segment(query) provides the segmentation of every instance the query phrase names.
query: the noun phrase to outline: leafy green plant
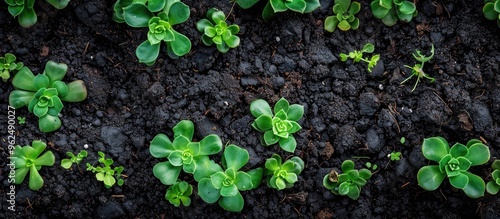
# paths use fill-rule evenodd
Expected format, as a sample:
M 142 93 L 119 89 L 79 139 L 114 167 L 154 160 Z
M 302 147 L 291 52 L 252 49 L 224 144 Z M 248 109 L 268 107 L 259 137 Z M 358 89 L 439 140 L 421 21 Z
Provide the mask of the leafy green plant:
M 46 65 L 43 73 L 36 76 L 32 73 L 30 69 L 25 66 L 14 76 L 12 83 L 16 89 L 11 92 L 9 96 L 9 104 L 16 109 L 24 106 L 28 106 L 28 110 L 36 115 L 39 119 L 39 129 L 43 132 L 51 132 L 59 129 L 61 125 L 61 121 L 58 116 L 63 107 L 62 101 L 71 102 L 79 102 L 84 100 L 87 96 L 87 91 L 83 81 L 76 80 L 67 84 L 61 81 L 66 74 L 68 68 L 66 64 L 48 61 Z
M 320 0 L 269 0 L 263 10 L 262 14 L 262 18 L 267 22 L 273 17 L 275 13 L 288 11 L 289 10 L 296 12 L 302 13 L 311 13 L 320 6 Z M 247 9 L 255 5 L 259 0 L 230 0 L 236 3 L 243 9 Z
M 253 128 L 260 132 L 264 132 L 262 143 L 266 146 L 272 145 L 278 143 L 283 150 L 293 153 L 296 147 L 296 141 L 292 134 L 293 134 L 303 128 L 297 123 L 302 117 L 304 113 L 304 109 L 302 105 L 294 104 L 290 105 L 288 101 L 284 98 L 282 98 L 274 105 L 274 114 L 269 105 L 265 100 L 259 99 L 256 100 L 251 103 L 250 108 L 251 114 L 256 118 L 251 125 Z
M 352 28 L 354 30 L 358 29 L 359 25 L 359 19 L 354 16 L 360 11 L 361 5 L 358 1 L 353 1 L 351 4 L 351 0 L 335 0 L 335 3 L 333 7 L 334 16 L 329 16 L 325 19 L 324 26 L 325 30 L 330 32 L 334 32 L 338 26 L 338 28 L 343 31 L 346 31 Z
M 491 174 L 492 180 L 487 183 L 486 186 L 486 191 L 491 194 L 493 195 L 497 194 L 500 189 L 500 160 L 496 160 L 492 163 L 491 167 L 493 170 Z
M 401 152 L 396 152 L 395 151 L 391 152 L 389 155 L 388 153 L 388 157 L 389 157 L 391 161 L 399 161 L 401 157 Z
M 38 190 L 44 185 L 44 181 L 39 172 L 42 166 L 53 166 L 55 159 L 54 155 L 50 150 L 39 156 L 44 151 L 46 147 L 46 143 L 40 140 L 33 140 L 31 146 L 27 145 L 22 147 L 18 145 L 14 148 L 14 151 L 10 158 L 12 163 L 14 164 L 15 172 L 14 184 L 21 184 L 28 172 L 30 172 L 29 181 L 29 188 L 32 190 Z
M 114 6 L 114 12 L 113 19 L 117 22 L 125 22 L 130 26 L 135 28 L 148 27 L 147 40 L 141 43 L 136 50 L 136 55 L 139 61 L 149 66 L 153 65 L 156 61 L 159 55 L 161 42 L 165 42 L 167 49 L 167 54 L 174 59 L 187 54 L 191 49 L 191 41 L 184 35 L 176 31 L 173 26 L 184 22 L 190 17 L 190 8 L 179 0 L 118 0 Z
M 174 138 L 172 142 L 169 137 L 164 134 L 159 134 L 154 137 L 150 145 L 150 154 L 156 158 L 166 158 L 169 160 L 158 163 L 154 166 L 153 171 L 154 175 L 165 185 L 172 185 L 177 182 L 181 169 L 188 173 L 195 174 L 199 166 L 204 167 L 206 162 L 208 162 L 208 155 L 216 154 L 222 150 L 222 143 L 220 139 L 217 135 L 213 134 L 208 135 L 199 142 L 192 142 L 194 131 L 194 124 L 188 120 L 181 120 L 174 128 L 173 126 Z
M 19 124 L 21 125 L 26 123 L 26 118 L 24 117 L 18 116 L 17 119 Z
M 124 169 L 123 166 L 119 166 L 112 168 L 111 165 L 115 162 L 110 158 L 105 159 L 105 154 L 99 150 L 98 154 L 100 158 L 99 158 L 98 162 L 103 165 L 95 167 L 89 163 L 86 163 L 87 169 L 87 171 L 92 171 L 92 173 L 96 173 L 96 179 L 103 182 L 106 188 L 111 188 L 115 183 L 119 186 L 122 186 L 124 184 L 124 180 L 122 178 L 121 174 Z
M 176 207 L 179 207 L 181 203 L 185 206 L 189 206 L 191 203 L 190 195 L 192 194 L 193 188 L 191 185 L 184 181 L 180 181 L 182 182 L 177 182 L 168 188 L 165 197 L 168 201 Z
M 304 161 L 299 157 L 295 156 L 291 158 L 283 163 L 281 157 L 275 153 L 271 158 L 267 159 L 265 163 L 264 175 L 268 177 L 266 180 L 269 187 L 279 190 L 292 187 L 298 179 L 298 175 L 301 173 L 304 168 Z
M 485 191 L 485 184 L 482 178 L 468 171 L 470 167 L 486 163 L 490 157 L 490 152 L 488 147 L 479 140 L 475 139 L 470 140 L 466 145 L 459 143 L 454 144 L 451 148 L 446 140 L 441 137 L 433 137 L 424 139 L 422 146 L 422 152 L 424 157 L 432 161 L 438 162 L 438 165 L 430 165 L 422 167 L 417 174 L 418 185 L 424 189 L 430 191 L 436 190 L 447 176 L 451 185 L 456 188 L 463 190 L 468 197 L 477 198 L 483 196 Z
M 373 53 L 374 51 L 374 45 L 370 43 L 368 43 L 363 46 L 362 50 L 358 51 L 359 50 L 354 50 L 353 52 L 349 52 L 349 54 L 341 53 L 340 52 L 341 61 L 345 62 L 349 58 L 353 59 L 353 62 L 356 63 L 362 61 L 368 63 L 368 69 L 367 67 L 368 72 L 372 72 L 373 68 L 377 65 L 378 60 L 380 59 L 380 55 L 378 54 L 374 55 L 369 59 L 363 57 L 364 53 Z
M 244 200 L 240 192 L 256 188 L 259 186 L 262 179 L 262 167 L 245 172 L 240 170 L 249 160 L 249 155 L 247 150 L 231 144 L 224 149 L 222 160 L 223 169 L 219 166 L 215 168 L 212 168 L 210 176 L 200 179 L 198 185 L 198 193 L 203 200 L 208 203 L 214 203 L 218 201 L 218 204 L 224 209 L 228 211 L 235 212 L 241 211 L 244 205 Z
M 412 70 L 412 75 L 401 82 L 400 84 L 404 83 L 410 79 L 415 76 L 417 76 L 417 80 L 412 90 L 411 91 L 413 92 L 418 84 L 421 78 L 425 78 L 429 79 L 431 83 L 435 81 L 435 78 L 433 78 L 429 76 L 423 71 L 424 63 L 428 61 L 433 58 L 434 54 L 434 47 L 432 43 L 431 48 L 431 54 L 430 56 L 426 56 L 420 53 L 422 52 L 418 50 L 415 51 L 417 52 L 412 54 L 415 59 L 420 62 L 422 63 L 416 63 L 413 67 L 406 65 L 404 66 Z
M 417 16 L 418 12 L 414 3 L 409 1 L 403 0 L 373 0 L 371 3 L 371 9 L 373 14 L 376 18 L 381 19 L 384 24 L 388 26 L 393 26 L 399 20 L 406 22 L 410 22 L 413 17 Z
M 224 13 L 214 8 L 212 8 L 207 11 L 206 16 L 207 18 L 202 19 L 196 23 L 197 30 L 202 34 L 202 41 L 205 45 L 210 46 L 215 43 L 216 47 L 220 52 L 224 53 L 228 52 L 229 48 L 236 48 L 240 43 L 240 38 L 236 35 L 240 30 L 239 26 L 235 24 L 228 25 Z
M 66 169 L 67 169 L 71 168 L 72 164 L 79 164 L 88 154 L 86 150 L 82 150 L 76 155 L 75 155 L 71 152 L 68 151 L 66 154 L 71 158 L 69 159 L 62 159 L 61 162 L 61 166 Z
M 376 171 L 378 169 L 378 165 L 377 164 L 373 164 L 370 162 L 366 162 L 365 165 L 367 168 L 373 170 L 371 171 Z
M 323 181 L 323 185 L 335 195 L 347 195 L 350 199 L 356 200 L 359 198 L 361 189 L 367 182 L 368 179 L 371 178 L 372 174 L 370 170 L 364 168 L 359 170 L 354 169 L 355 163 L 351 160 L 346 160 L 341 164 L 341 169 L 343 173 L 340 174 L 333 170 L 328 174 L 324 176 Z
M 26 27 L 30 27 L 34 25 L 37 21 L 37 16 L 34 10 L 34 6 L 35 0 L 4 0 L 8 5 L 8 10 L 11 15 L 18 18 L 18 22 L 21 26 Z M 45 0 L 49 3 L 56 9 L 62 9 L 66 7 L 70 0 Z
M 11 74 L 11 73 L 16 72 L 22 68 L 23 67 L 23 63 L 21 62 L 17 62 L 16 64 L 16 56 L 10 53 L 6 53 L 4 57 L 0 57 L 0 78 L 5 82 L 10 78 Z
M 484 0 L 484 4 L 485 4 L 483 8 L 483 13 L 486 18 L 490 20 L 496 20 L 497 22 L 497 24 L 500 28 L 500 0 Z

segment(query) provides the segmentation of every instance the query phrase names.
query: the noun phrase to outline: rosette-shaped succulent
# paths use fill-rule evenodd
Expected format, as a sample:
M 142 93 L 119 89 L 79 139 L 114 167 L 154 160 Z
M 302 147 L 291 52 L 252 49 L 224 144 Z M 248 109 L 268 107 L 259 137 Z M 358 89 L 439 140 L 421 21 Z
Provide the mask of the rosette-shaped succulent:
M 302 159 L 295 156 L 288 160 L 283 163 L 281 157 L 275 153 L 272 157 L 266 160 L 264 173 L 267 177 L 266 181 L 269 187 L 280 190 L 292 187 L 297 180 L 298 180 L 298 176 L 302 171 L 304 167 L 304 163 Z
M 5 82 L 9 79 L 11 75 L 10 74 L 11 72 L 20 70 L 23 66 L 23 63 L 21 62 L 17 62 L 16 64 L 16 58 L 13 54 L 9 53 L 6 53 L 4 57 L 0 57 L 0 78 Z
M 484 164 L 489 160 L 490 156 L 489 148 L 480 141 L 476 139 L 472 139 L 465 145 L 457 143 L 450 148 L 448 143 L 443 137 L 432 137 L 424 140 L 422 147 L 422 152 L 425 158 L 439 163 L 439 165 L 430 165 L 422 167 L 418 172 L 417 177 L 419 186 L 429 191 L 433 191 L 439 187 L 445 177 L 448 177 L 451 185 L 464 191 L 466 195 L 472 198 L 477 198 L 483 196 L 485 191 L 485 184 L 481 177 L 468 172 L 469 167 Z
M 39 172 L 42 166 L 54 166 L 55 158 L 52 152 L 48 151 L 41 155 L 45 148 L 46 148 L 46 144 L 42 141 L 38 140 L 34 140 L 31 146 L 27 145 L 22 147 L 18 145 L 15 147 L 13 155 L 10 158 L 15 166 L 15 184 L 21 184 L 28 172 L 30 172 L 29 181 L 29 188 L 32 190 L 38 190 L 44 185 L 44 181 Z
M 293 153 L 296 147 L 296 141 L 292 134 L 303 128 L 296 122 L 302 118 L 304 111 L 303 106 L 296 104 L 290 105 L 286 99 L 282 98 L 274 105 L 274 116 L 269 104 L 265 100 L 259 99 L 252 102 L 250 106 L 250 110 L 255 119 L 252 125 L 257 131 L 264 132 L 263 140 L 263 144 L 267 146 L 279 143 L 280 147 L 286 151 Z
M 341 164 L 341 169 L 343 173 L 340 174 L 333 170 L 323 178 L 323 185 L 328 189 L 334 194 L 339 195 L 346 195 L 350 198 L 354 200 L 358 199 L 360 195 L 361 188 L 366 184 L 368 179 L 371 178 L 372 174 L 369 170 L 364 168 L 356 171 L 354 162 L 351 160 L 346 160 Z
M 236 48 L 240 43 L 240 38 L 236 35 L 240 30 L 239 26 L 234 24 L 228 26 L 224 13 L 214 8 L 212 8 L 207 11 L 206 15 L 207 19 L 202 19 L 197 22 L 196 26 L 199 32 L 204 34 L 202 36 L 202 41 L 205 45 L 209 46 L 215 43 L 217 48 L 220 52 L 225 53 L 231 48 Z
M 63 107 L 62 101 L 71 102 L 79 102 L 84 100 L 87 95 L 87 91 L 83 81 L 79 80 L 74 81 L 67 84 L 61 81 L 67 71 L 67 65 L 62 63 L 56 63 L 50 60 L 46 65 L 43 74 L 35 76 L 28 67 L 22 67 L 14 77 L 12 83 L 16 89 L 9 94 L 9 104 L 16 109 L 24 106 L 28 106 L 29 111 L 34 113 L 39 119 L 39 129 L 43 132 L 51 132 L 60 128 L 61 122 L 58 115 L 61 111 Z

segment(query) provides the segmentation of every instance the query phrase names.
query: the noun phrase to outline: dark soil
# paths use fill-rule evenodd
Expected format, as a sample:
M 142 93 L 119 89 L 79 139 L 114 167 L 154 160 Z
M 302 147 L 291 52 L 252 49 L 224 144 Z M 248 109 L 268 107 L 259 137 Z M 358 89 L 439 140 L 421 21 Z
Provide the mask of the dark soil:
M 30 191 L 26 182 L 16 187 L 16 212 L 7 211 L 6 195 L 9 184 L 7 180 L 7 103 L 9 92 L 13 90 L 11 83 L 0 83 L 2 146 L 3 153 L 0 174 L 2 200 L 0 218 L 480 218 L 500 218 L 500 197 L 486 194 L 483 198 L 471 199 L 445 181 L 437 191 L 426 192 L 417 185 L 416 172 L 429 162 L 421 155 L 421 144 L 425 137 L 442 136 L 452 144 L 482 137 L 491 149 L 492 160 L 498 157 L 500 146 L 500 45 L 499 41 L 500 31 L 495 22 L 485 19 L 482 13 L 482 1 L 455 0 L 417 1 L 419 15 L 411 22 L 388 27 L 373 17 L 367 1 L 362 1 L 362 9 L 358 16 L 362 24 L 357 31 L 327 33 L 323 28 L 323 20 L 332 14 L 332 1 L 323 0 L 321 8 L 311 14 L 279 13 L 269 24 L 262 21 L 260 15 L 263 4 L 247 11 L 235 6 L 228 20 L 241 26 L 241 45 L 225 54 L 202 44 L 195 25 L 209 7 L 217 7 L 227 14 L 233 6 L 229 1 L 183 1 L 191 7 L 191 19 L 175 28 L 191 39 L 193 45 L 191 54 L 176 60 L 169 59 L 164 50 L 154 67 L 148 67 L 138 62 L 135 56 L 135 47 L 146 39 L 146 29 L 137 29 L 111 21 L 113 0 L 72 0 L 64 10 L 43 10 L 43 5 L 35 5 L 40 21 L 31 29 L 22 28 L 8 13 L 6 3 L 0 2 L 0 54 L 13 53 L 36 73 L 41 73 L 48 60 L 69 64 L 69 70 L 64 80 L 83 79 L 90 94 L 82 103 L 66 103 L 62 111 L 63 126 L 56 132 L 45 134 L 38 130 L 37 118 L 25 108 L 15 110 L 17 115 L 26 116 L 27 125 L 17 125 L 16 144 L 25 145 L 38 138 L 46 141 L 56 157 L 56 165 L 40 170 L 46 183 L 40 191 Z M 277 191 L 262 184 L 258 189 L 244 192 L 245 206 L 241 213 L 227 213 L 216 204 L 207 204 L 195 193 L 191 207 L 174 207 L 164 198 L 167 187 L 152 175 L 152 167 L 160 161 L 149 154 L 149 143 L 158 132 L 172 136 L 171 128 L 181 120 L 190 118 L 195 124 L 195 139 L 211 133 L 219 134 L 224 144 L 232 143 L 247 149 L 252 157 L 247 168 L 261 166 L 275 151 L 285 157 L 292 155 L 280 150 L 278 146 L 264 147 L 260 144 L 260 133 L 251 128 L 250 102 L 257 98 L 262 98 L 273 104 L 282 97 L 305 106 L 305 114 L 300 123 L 304 129 L 295 134 L 298 145 L 295 154 L 304 159 L 306 166 L 294 188 Z M 378 164 L 379 169 L 362 189 L 360 198 L 355 201 L 343 196 L 335 196 L 322 186 L 322 177 L 347 159 L 354 159 L 359 169 L 367 162 Z M 79 152 L 85 145 L 89 145 L 87 162 L 96 163 L 98 151 L 102 151 L 125 168 L 125 184 L 107 189 L 91 173 L 86 171 L 84 162 L 77 168 L 66 170 L 59 166 L 67 151 Z M 433 42 L 437 53 L 424 69 L 436 82 L 423 81 L 411 92 L 415 80 L 399 85 L 411 72 L 403 66 L 416 64 L 411 54 L 416 50 L 429 51 Z M 338 53 L 360 49 L 367 42 L 373 43 L 382 60 L 372 74 L 368 73 L 364 63 L 341 62 Z M 489 179 L 489 163 L 471 170 L 485 179 Z M 402 151 L 402 160 L 390 162 L 386 155 L 393 151 Z M 190 175 L 181 175 L 183 179 L 196 183 Z M 406 138 L 405 145 L 398 142 L 402 136 Z

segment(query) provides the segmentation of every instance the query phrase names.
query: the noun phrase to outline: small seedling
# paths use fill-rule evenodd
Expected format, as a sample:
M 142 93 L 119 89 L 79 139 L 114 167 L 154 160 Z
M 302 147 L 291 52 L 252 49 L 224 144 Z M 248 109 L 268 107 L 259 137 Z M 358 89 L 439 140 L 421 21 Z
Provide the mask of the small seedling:
M 177 182 L 168 188 L 165 197 L 168 201 L 176 207 L 179 207 L 181 203 L 185 206 L 189 206 L 191 203 L 190 195 L 192 194 L 193 188 L 191 185 L 184 181 L 180 181 L 182 182 Z
M 466 145 L 459 143 L 454 144 L 451 148 L 446 140 L 441 137 L 433 137 L 424 139 L 422 146 L 422 152 L 425 158 L 432 161 L 438 162 L 438 165 L 428 165 L 421 168 L 417 174 L 418 185 L 428 191 L 435 191 L 447 176 L 450 183 L 453 187 L 463 190 L 468 197 L 475 198 L 483 197 L 485 190 L 485 183 L 481 177 L 468 171 L 470 167 L 480 165 L 486 163 L 490 157 L 490 152 L 488 146 L 484 145 L 480 140 L 474 139 L 470 140 Z
M 323 181 L 323 185 L 334 194 L 339 195 L 346 195 L 350 198 L 354 200 L 358 199 L 360 195 L 361 188 L 367 183 L 367 181 L 372 175 L 371 171 L 367 169 L 362 169 L 358 170 L 354 169 L 354 162 L 351 160 L 346 160 L 341 164 L 342 175 L 333 170 L 328 174 L 324 176 Z
M 99 166 L 95 167 L 93 166 L 89 163 L 86 164 L 87 168 L 87 171 L 91 171 L 96 174 L 96 179 L 99 181 L 103 181 L 105 185 L 105 187 L 109 189 L 110 188 L 116 183 L 118 186 L 122 186 L 124 182 L 122 178 L 121 174 L 124 169 L 122 165 L 117 167 L 111 168 L 111 165 L 115 162 L 110 158 L 106 159 L 104 153 L 100 151 L 98 153 L 100 157 L 98 161 L 98 162 L 102 164 L 104 166 Z
M 269 187 L 279 190 L 292 187 L 298 179 L 298 175 L 301 173 L 304 168 L 304 162 L 301 158 L 296 156 L 291 158 L 283 163 L 281 157 L 275 153 L 272 157 L 266 160 L 265 165 L 264 175 L 267 176 L 266 180 Z
M 45 152 L 43 155 L 39 156 L 46 148 L 46 144 L 42 141 L 38 140 L 33 140 L 31 146 L 27 145 L 22 147 L 18 145 L 14 148 L 14 152 L 10 158 L 12 163 L 14 163 L 15 173 L 14 184 L 21 184 L 28 172 L 30 172 L 29 181 L 29 188 L 32 190 L 38 190 L 44 185 L 44 181 L 39 172 L 42 166 L 54 166 L 55 158 L 52 152 L 50 151 Z
M 202 34 L 202 41 L 205 45 L 210 46 L 215 44 L 218 50 L 222 53 L 228 52 L 230 48 L 236 48 L 240 43 L 240 38 L 236 35 L 240 30 L 239 26 L 235 24 L 228 25 L 226 21 L 226 17 L 224 13 L 214 8 L 212 8 L 207 11 L 206 16 L 207 18 L 202 19 L 196 23 L 197 30 Z
M 371 171 L 376 171 L 378 169 L 378 165 L 377 164 L 373 164 L 370 162 L 366 162 L 365 166 L 369 169 L 373 170 Z
M 406 140 L 405 137 L 401 137 L 400 142 L 401 144 L 405 144 Z
M 349 58 L 353 59 L 353 62 L 356 63 L 362 61 L 368 63 L 367 71 L 371 73 L 373 69 L 376 65 L 379 59 L 380 59 L 380 55 L 378 54 L 377 54 L 373 56 L 369 59 L 363 57 L 363 53 L 373 53 L 374 51 L 374 45 L 370 43 L 367 43 L 362 49 L 361 51 L 355 50 L 353 52 L 349 52 L 349 54 L 341 53 L 340 52 L 341 61 L 345 62 Z
M 21 62 L 17 62 L 16 64 L 16 58 L 13 54 L 9 53 L 6 53 L 4 57 L 0 57 L 0 78 L 5 82 L 10 78 L 11 74 L 18 71 L 23 67 L 23 63 Z
M 415 76 L 417 76 L 417 80 L 412 90 L 411 91 L 413 92 L 418 84 L 421 78 L 425 78 L 429 79 L 431 83 L 435 81 L 435 78 L 433 78 L 429 76 L 423 71 L 424 65 L 424 63 L 430 60 L 434 55 L 434 47 L 432 43 L 431 48 L 431 54 L 430 56 L 426 56 L 420 53 L 422 52 L 418 50 L 415 51 L 417 52 L 412 54 L 417 61 L 421 62 L 420 64 L 416 63 L 413 67 L 406 65 L 404 66 L 412 70 L 412 75 L 401 82 L 400 84 L 404 83 L 410 79 Z
M 395 151 L 391 152 L 389 155 L 388 153 L 388 159 L 389 157 L 391 161 L 399 161 L 401 158 L 401 152 L 396 152 Z
M 256 118 L 251 125 L 253 128 L 260 132 L 264 132 L 262 143 L 266 146 L 272 145 L 278 143 L 283 150 L 293 153 L 296 147 L 296 141 L 292 134 L 297 132 L 303 128 L 296 122 L 301 119 L 304 113 L 304 108 L 302 105 L 294 104 L 290 105 L 288 101 L 284 98 L 282 98 L 274 105 L 274 115 L 269 104 L 265 100 L 259 99 L 256 100 L 251 103 L 250 108 L 251 114 Z
M 21 125 L 26 123 L 26 117 L 24 117 L 18 116 L 17 119 L 19 124 Z
M 325 19 L 324 26 L 325 30 L 330 32 L 334 32 L 338 26 L 338 28 L 343 31 L 346 31 L 350 29 L 356 30 L 359 26 L 359 19 L 354 16 L 360 11 L 361 5 L 359 2 L 355 1 L 351 3 L 351 0 L 335 0 L 335 3 L 333 7 L 334 16 L 329 16 Z
M 68 151 L 66 154 L 71 158 L 69 159 L 62 159 L 61 162 L 61 166 L 66 169 L 72 168 L 71 167 L 73 163 L 74 163 L 78 165 L 83 159 L 83 158 L 87 157 L 88 154 L 86 150 L 82 150 L 76 155 L 75 155 L 71 152 Z

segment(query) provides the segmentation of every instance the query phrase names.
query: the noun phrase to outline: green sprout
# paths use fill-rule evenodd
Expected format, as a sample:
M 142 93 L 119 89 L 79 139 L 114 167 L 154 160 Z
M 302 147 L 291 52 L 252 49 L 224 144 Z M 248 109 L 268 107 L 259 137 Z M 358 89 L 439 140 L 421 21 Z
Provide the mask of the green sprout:
M 483 197 L 485 190 L 485 184 L 482 178 L 468 171 L 470 167 L 480 165 L 486 163 L 490 157 L 490 152 L 488 146 L 484 145 L 480 140 L 472 139 L 465 145 L 458 143 L 454 144 L 451 148 L 446 140 L 441 137 L 433 137 L 424 139 L 422 146 L 422 152 L 425 158 L 432 161 L 438 162 L 438 165 L 430 165 L 422 167 L 417 174 L 418 185 L 429 192 L 437 189 L 447 176 L 451 185 L 456 188 L 463 190 L 468 197 L 475 198 Z
M 325 19 L 324 26 L 325 30 L 330 32 L 334 32 L 338 26 L 338 28 L 343 31 L 346 31 L 352 28 L 354 30 L 358 29 L 359 25 L 359 19 L 354 16 L 360 11 L 361 6 L 359 2 L 355 1 L 351 3 L 351 0 L 335 0 L 335 3 L 333 7 L 334 16 L 329 16 Z
M 484 0 L 485 5 L 484 5 L 483 9 L 483 13 L 486 18 L 490 20 L 496 20 L 497 22 L 497 24 L 500 28 L 500 0 Z
M 30 172 L 29 181 L 29 188 L 32 190 L 38 190 L 44 185 L 44 181 L 39 172 L 42 166 L 53 166 L 55 159 L 54 155 L 50 150 L 39 156 L 44 151 L 46 147 L 46 143 L 40 140 L 33 140 L 31 146 L 27 145 L 22 147 L 18 145 L 14 147 L 14 152 L 10 158 L 12 163 L 14 164 L 15 172 L 14 184 L 21 184 L 28 172 Z
M 98 161 L 98 162 L 102 164 L 104 166 L 99 166 L 95 167 L 89 163 L 86 164 L 87 168 L 87 171 L 91 171 L 96 174 L 96 179 L 103 182 L 106 188 L 111 188 L 115 183 L 119 186 L 122 186 L 124 183 L 124 181 L 121 174 L 124 169 L 123 166 L 119 166 L 112 168 L 111 169 L 111 165 L 115 162 L 110 158 L 106 159 L 104 153 L 100 151 L 98 153 L 100 157 Z
M 389 157 L 391 161 L 399 161 L 401 158 L 401 152 L 396 152 L 395 151 L 391 152 L 389 155 L 388 153 L 388 157 Z
M 400 143 L 403 144 L 405 144 L 406 140 L 405 137 L 401 137 L 400 139 Z
M 492 180 L 487 183 L 486 186 L 486 191 L 491 194 L 494 195 L 496 195 L 500 189 L 500 160 L 496 160 L 492 163 L 491 167 L 493 170 L 491 173 Z
M 240 43 L 240 38 L 236 35 L 240 30 L 239 26 L 235 24 L 228 25 L 224 13 L 214 8 L 212 8 L 207 11 L 206 15 L 207 19 L 202 19 L 196 23 L 197 30 L 201 33 L 203 33 L 202 37 L 202 41 L 205 45 L 210 46 L 215 43 L 218 50 L 222 53 L 228 52 L 230 48 L 236 48 Z
M 17 119 L 19 124 L 21 125 L 26 123 L 26 117 L 24 117 L 18 116 Z
M 274 115 L 269 104 L 265 100 L 259 99 L 256 100 L 251 103 L 250 108 L 251 114 L 256 118 L 251 125 L 253 128 L 260 132 L 264 132 L 263 139 L 263 144 L 266 146 L 272 145 L 278 143 L 283 150 L 293 153 L 296 147 L 296 141 L 292 134 L 296 133 L 302 128 L 297 121 L 301 119 L 304 113 L 304 108 L 302 105 L 294 104 L 290 105 L 288 101 L 284 98 L 282 98 L 274 105 Z
M 23 67 L 23 63 L 21 62 L 17 62 L 16 64 L 16 58 L 13 54 L 9 53 L 6 53 L 4 57 L 0 57 L 0 78 L 5 82 L 10 78 L 11 74 L 18 71 Z
M 184 22 L 190 17 L 190 8 L 179 0 L 143 1 L 118 0 L 114 6 L 113 20 L 120 23 L 126 22 L 130 26 L 135 28 L 148 27 L 147 40 L 143 41 L 136 49 L 136 55 L 139 61 L 149 66 L 153 65 L 156 61 L 159 55 L 161 42 L 165 42 L 168 56 L 174 59 L 188 54 L 191 49 L 191 41 L 184 35 L 176 31 L 173 26 Z
M 191 204 L 191 200 L 189 196 L 192 194 L 193 188 L 191 185 L 184 181 L 180 181 L 182 182 L 177 182 L 168 188 L 165 197 L 168 201 L 176 207 L 179 207 L 181 203 L 185 206 L 189 206 Z
M 372 174 L 370 170 L 364 168 L 359 170 L 354 169 L 354 162 L 351 160 L 346 160 L 341 164 L 342 175 L 333 170 L 328 174 L 324 176 L 323 181 L 323 185 L 335 195 L 347 195 L 350 199 L 356 200 L 359 198 L 361 189 L 367 182 L 368 179 L 371 178 Z
M 413 92 L 418 84 L 421 78 L 425 78 L 429 79 L 431 83 L 435 81 L 435 78 L 433 78 L 429 76 L 423 71 L 424 65 L 424 63 L 428 61 L 433 58 L 434 54 L 434 47 L 432 43 L 431 48 L 431 54 L 430 56 L 426 56 L 420 53 L 422 52 L 418 50 L 415 51 L 417 52 L 412 54 L 417 61 L 421 62 L 420 64 L 418 63 L 413 66 L 413 67 L 406 65 L 404 66 L 411 69 L 412 71 L 412 75 L 401 82 L 400 84 L 404 83 L 410 79 L 415 76 L 417 76 L 417 80 L 412 90 L 411 91 Z
M 43 73 L 36 76 L 32 73 L 30 69 L 25 66 L 14 76 L 12 83 L 16 89 L 11 92 L 9 96 L 9 104 L 16 109 L 20 108 L 24 106 L 28 106 L 28 110 L 36 115 L 39 119 L 39 129 L 43 132 L 51 132 L 61 128 L 61 122 L 59 115 L 63 107 L 62 101 L 71 102 L 80 102 L 87 98 L 87 91 L 83 81 L 77 80 L 67 83 L 61 81 L 66 74 L 68 69 L 67 65 L 63 63 L 57 63 L 49 60 L 46 65 Z
M 292 187 L 294 183 L 298 180 L 298 176 L 304 168 L 304 161 L 299 157 L 293 157 L 283 163 L 281 157 L 275 153 L 272 157 L 266 160 L 265 165 L 264 175 L 267 176 L 267 183 L 269 187 L 279 190 Z
M 340 52 L 341 61 L 345 62 L 349 58 L 353 59 L 353 62 L 356 63 L 362 61 L 368 63 L 367 71 L 371 73 L 373 69 L 377 64 L 378 60 L 380 59 L 380 55 L 378 54 L 374 55 L 369 59 L 363 57 L 363 53 L 373 53 L 374 51 L 374 45 L 370 43 L 366 43 L 368 44 L 365 44 L 361 51 L 355 50 L 353 52 L 349 52 L 349 54 L 341 53 Z
M 61 162 L 61 166 L 66 169 L 72 168 L 71 167 L 73 163 L 78 165 L 88 154 L 86 150 L 82 150 L 76 155 L 75 155 L 71 152 L 68 151 L 66 154 L 71 158 L 69 159 L 62 159 Z
M 384 24 L 388 26 L 393 26 L 399 20 L 406 22 L 410 22 L 413 17 L 417 16 L 418 12 L 414 3 L 409 1 L 403 0 L 372 0 L 371 5 L 371 9 L 373 14 L 376 18 L 381 19 Z
M 157 163 L 153 168 L 154 176 L 158 178 L 164 185 L 172 185 L 176 183 L 181 170 L 188 173 L 195 174 L 195 177 L 199 168 L 202 175 L 205 165 L 209 160 L 208 155 L 219 153 L 222 149 L 222 143 L 220 139 L 217 135 L 213 134 L 208 135 L 199 142 L 191 142 L 194 134 L 194 125 L 192 121 L 188 120 L 183 120 L 173 127 L 174 137 L 172 142 L 169 137 L 164 134 L 159 134 L 154 137 L 150 145 L 150 154 L 156 158 L 168 158 L 168 160 L 163 162 Z
M 365 166 L 369 169 L 373 170 L 371 171 L 376 171 L 378 169 L 378 165 L 377 164 L 373 164 L 370 162 L 366 162 Z

